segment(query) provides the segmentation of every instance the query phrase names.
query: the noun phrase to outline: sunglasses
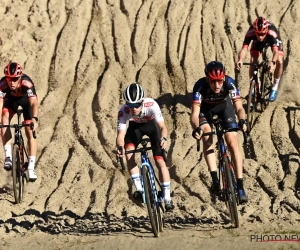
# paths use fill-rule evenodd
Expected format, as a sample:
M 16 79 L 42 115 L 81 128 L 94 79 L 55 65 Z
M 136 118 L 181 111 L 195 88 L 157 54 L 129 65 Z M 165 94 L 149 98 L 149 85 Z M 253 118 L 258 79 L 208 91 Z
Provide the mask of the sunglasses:
M 7 77 L 5 78 L 9 81 L 13 81 L 14 82 L 18 81 L 20 77 Z
M 142 104 L 143 103 L 126 103 L 129 108 L 139 108 Z
M 263 36 L 267 34 L 265 33 L 254 33 L 259 36 Z

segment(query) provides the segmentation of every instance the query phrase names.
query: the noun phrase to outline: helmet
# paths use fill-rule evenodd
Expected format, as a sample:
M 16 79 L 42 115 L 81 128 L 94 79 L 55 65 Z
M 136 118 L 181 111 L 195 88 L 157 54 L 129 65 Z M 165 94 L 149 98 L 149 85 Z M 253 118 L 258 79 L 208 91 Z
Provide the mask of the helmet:
M 126 88 L 123 93 L 123 97 L 127 103 L 140 103 L 143 101 L 144 97 L 144 91 L 142 87 L 138 84 L 137 83 L 133 83 L 126 87 Z
M 205 69 L 205 73 L 208 78 L 212 80 L 223 80 L 223 79 L 225 75 L 225 69 L 224 65 L 220 62 L 216 61 L 212 61 L 206 65 Z
M 260 33 L 264 34 L 268 32 L 268 20 L 262 17 L 259 17 L 254 21 L 253 26 L 255 33 Z
M 22 74 L 22 69 L 21 65 L 15 62 L 12 62 L 8 64 L 4 69 L 4 75 L 7 77 L 20 77 Z

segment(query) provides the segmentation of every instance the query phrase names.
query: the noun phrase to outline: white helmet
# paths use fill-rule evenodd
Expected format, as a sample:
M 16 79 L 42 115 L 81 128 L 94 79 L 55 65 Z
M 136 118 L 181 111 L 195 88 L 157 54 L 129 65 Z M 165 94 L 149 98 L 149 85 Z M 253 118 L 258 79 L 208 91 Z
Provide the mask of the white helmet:
M 123 93 L 123 98 L 125 99 L 126 103 L 140 103 L 143 101 L 144 97 L 144 91 L 142 87 L 138 84 L 137 83 L 133 83 L 126 87 L 126 88 Z

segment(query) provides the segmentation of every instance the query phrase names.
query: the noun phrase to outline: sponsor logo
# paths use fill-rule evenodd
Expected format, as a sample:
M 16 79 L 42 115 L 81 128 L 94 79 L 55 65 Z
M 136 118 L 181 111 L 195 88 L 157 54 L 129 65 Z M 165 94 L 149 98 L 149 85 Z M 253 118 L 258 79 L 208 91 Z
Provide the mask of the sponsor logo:
M 144 107 L 150 107 L 154 105 L 154 103 L 152 102 L 146 102 L 148 103 L 144 103 Z
M 34 96 L 33 92 L 30 88 L 29 90 L 28 88 L 27 93 L 29 97 Z

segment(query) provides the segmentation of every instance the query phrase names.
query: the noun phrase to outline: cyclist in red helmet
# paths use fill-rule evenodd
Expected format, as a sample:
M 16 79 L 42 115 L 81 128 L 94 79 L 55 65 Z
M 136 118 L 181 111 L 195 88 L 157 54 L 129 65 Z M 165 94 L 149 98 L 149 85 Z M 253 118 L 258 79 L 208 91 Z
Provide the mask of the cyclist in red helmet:
M 4 69 L 4 74 L 5 76 L 0 79 L 0 109 L 3 125 L 9 125 L 19 106 L 23 108 L 24 123 L 34 123 L 34 131 L 38 126 L 38 116 L 39 108 L 37 94 L 32 80 L 25 74 L 23 72 L 21 65 L 15 62 L 10 62 Z M 37 141 L 33 136 L 33 132 L 29 127 L 25 127 L 25 132 L 29 143 L 28 168 L 28 172 L 30 181 L 35 181 L 37 177 L 35 170 L 35 165 L 37 150 Z M 4 147 L 5 155 L 4 169 L 10 172 L 12 165 L 12 147 L 11 142 L 12 136 L 9 128 L 1 128 L 2 142 Z
M 283 72 L 283 58 L 284 54 L 282 41 L 281 41 L 279 33 L 276 27 L 268 20 L 263 17 L 258 17 L 250 27 L 245 36 L 242 48 L 238 55 L 238 60 L 235 67 L 239 70 L 241 69 L 244 58 L 245 60 L 247 50 L 252 40 L 250 52 L 251 57 L 250 60 L 251 63 L 256 63 L 262 51 L 263 47 L 268 43 L 272 49 L 273 55 L 272 59 L 269 65 L 269 71 L 272 72 L 274 71 L 274 82 L 270 93 L 269 100 L 271 101 L 275 101 L 277 97 L 278 86 L 281 76 Z M 253 67 L 249 67 L 249 76 L 251 80 L 253 73 Z
M 192 136 L 199 141 L 203 132 L 206 133 L 211 131 L 212 116 L 215 115 L 222 119 L 223 123 L 222 125 L 224 129 L 241 127 L 245 132 L 247 128 L 245 120 L 245 111 L 242 105 L 242 100 L 237 87 L 233 78 L 225 74 L 225 68 L 221 62 L 213 61 L 206 65 L 205 72 L 206 77 L 200 78 L 195 84 L 193 90 L 193 97 L 192 110 L 190 118 L 190 122 L 193 129 Z M 243 159 L 239 149 L 238 143 L 237 132 L 226 132 L 225 137 L 227 145 L 232 157 L 232 160 L 237 169 L 237 184 L 239 200 L 241 202 L 247 202 L 248 198 L 244 191 L 243 182 Z M 217 168 L 216 157 L 214 151 L 213 136 L 202 137 L 203 145 L 203 154 L 210 171 L 212 181 L 211 192 L 215 193 L 219 193 L 219 180 L 217 174 Z M 238 125 L 236 122 L 235 112 L 237 115 L 239 120 Z

